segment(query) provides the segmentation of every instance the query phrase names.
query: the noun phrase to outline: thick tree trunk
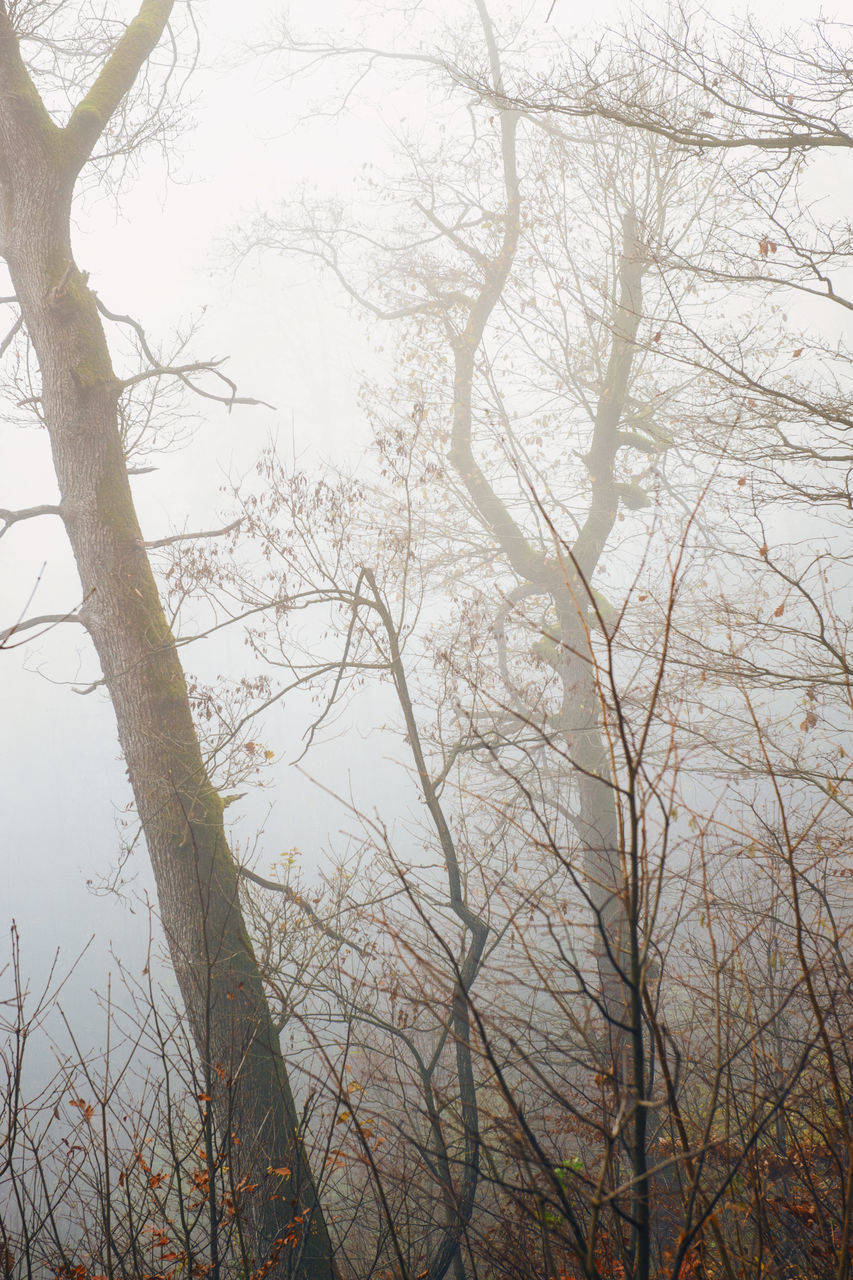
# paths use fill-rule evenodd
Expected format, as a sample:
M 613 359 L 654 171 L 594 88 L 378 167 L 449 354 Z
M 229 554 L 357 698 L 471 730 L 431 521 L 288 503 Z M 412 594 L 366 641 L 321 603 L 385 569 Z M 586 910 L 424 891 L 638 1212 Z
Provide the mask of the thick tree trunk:
M 143 544 L 121 446 L 117 412 L 121 385 L 115 374 L 94 298 L 73 260 L 70 236 L 71 201 L 77 174 L 96 137 L 160 37 L 172 2 L 146 0 L 94 87 L 63 131 L 50 120 L 21 62 L 14 30 L 0 6 L 0 177 L 2 201 L 2 247 L 42 378 L 41 400 L 61 495 L 61 512 L 77 564 L 85 601 L 82 613 L 99 658 L 116 717 L 120 742 L 154 868 L 162 922 L 196 1045 L 211 1083 L 210 1090 L 228 1160 L 246 1182 L 243 1200 L 259 1262 L 278 1252 L 277 1274 L 327 1280 L 332 1274 L 329 1239 L 298 1130 L 299 1121 L 252 946 L 241 914 L 236 873 L 224 830 L 222 802 L 208 777 L 193 724 L 185 679 Z

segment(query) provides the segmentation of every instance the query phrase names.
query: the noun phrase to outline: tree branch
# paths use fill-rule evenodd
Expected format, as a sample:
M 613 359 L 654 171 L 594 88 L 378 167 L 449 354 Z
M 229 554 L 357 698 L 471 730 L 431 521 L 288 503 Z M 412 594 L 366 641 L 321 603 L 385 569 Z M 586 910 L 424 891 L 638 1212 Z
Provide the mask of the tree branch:
M 55 504 L 44 504 L 34 507 L 16 510 L 4 509 L 0 508 L 0 521 L 4 522 L 0 532 L 0 539 L 15 524 L 21 521 L 46 515 L 53 515 L 62 517 L 63 513 L 61 507 Z
M 287 900 L 295 905 L 308 917 L 314 928 L 324 935 L 342 945 L 350 948 L 363 957 L 367 954 L 360 946 L 324 922 L 304 897 L 285 884 L 270 880 L 257 874 L 244 866 L 239 866 L 237 870 L 240 877 L 247 879 L 265 889 L 282 894 Z
M 115 313 L 105 306 L 99 297 L 93 292 L 98 311 L 112 322 L 126 325 L 133 329 L 139 342 L 141 351 L 151 368 L 122 381 L 122 388 L 126 389 L 146 380 L 157 377 L 174 377 L 199 396 L 225 404 L 229 409 L 235 405 L 261 406 L 274 409 L 273 404 L 253 398 L 238 396 L 236 384 L 223 373 L 219 367 L 223 360 L 199 361 L 177 366 L 163 365 L 150 347 L 143 326 L 131 316 Z M 191 381 L 189 374 L 210 373 L 229 387 L 231 394 L 221 395 L 204 390 Z
M 22 131 L 43 148 L 51 143 L 61 133 L 44 105 L 21 56 L 18 38 L 11 20 L 3 5 L 0 9 L 0 82 L 2 89 L 0 96 L 0 155 L 7 159 L 20 144 L 20 136 Z
M 4 355 L 16 336 L 23 326 L 23 316 L 19 315 L 5 336 L 0 343 L 0 359 Z
M 234 530 L 242 524 L 244 518 L 240 517 L 227 526 L 220 529 L 173 535 L 156 540 L 145 541 L 143 545 L 147 550 L 160 549 L 183 541 L 218 537 L 223 536 Z
M 92 86 L 73 112 L 63 134 L 66 155 L 77 173 L 82 168 L 110 119 L 133 85 L 142 67 L 160 40 L 172 11 L 174 0 L 143 0 L 136 17 L 130 22 Z
M 6 649 L 17 648 L 17 644 L 11 645 L 7 643 L 14 634 L 37 627 L 43 627 L 42 635 L 53 629 L 57 625 L 68 622 L 76 623 L 85 627 L 85 623 L 82 617 L 73 611 L 62 615 L 56 614 L 41 615 L 17 622 L 0 634 L 0 648 Z

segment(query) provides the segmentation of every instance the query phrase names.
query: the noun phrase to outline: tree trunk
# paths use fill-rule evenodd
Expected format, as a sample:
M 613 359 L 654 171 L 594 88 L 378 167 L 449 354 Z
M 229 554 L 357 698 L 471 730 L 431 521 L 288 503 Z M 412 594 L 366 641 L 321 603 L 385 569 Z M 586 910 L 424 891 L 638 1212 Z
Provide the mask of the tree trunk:
M 198 1051 L 205 1066 L 226 1159 L 245 1181 L 243 1202 L 258 1262 L 278 1251 L 277 1273 L 324 1280 L 332 1275 L 329 1238 L 298 1130 L 299 1121 L 256 960 L 241 913 L 237 878 L 223 823 L 223 805 L 206 772 L 192 717 L 184 674 L 147 557 L 132 498 L 119 432 L 117 409 L 122 387 L 114 372 L 95 300 L 73 258 L 70 234 L 71 203 L 76 179 L 96 140 L 160 38 L 171 9 L 171 0 L 145 0 L 91 89 L 62 130 L 49 117 L 23 63 L 13 26 L 0 2 L 0 197 L 2 201 L 2 248 L 42 377 L 41 410 L 48 431 L 61 497 L 61 513 L 75 557 L 85 601 L 81 614 L 94 644 L 115 712 L 119 738 L 154 869 L 163 927 Z

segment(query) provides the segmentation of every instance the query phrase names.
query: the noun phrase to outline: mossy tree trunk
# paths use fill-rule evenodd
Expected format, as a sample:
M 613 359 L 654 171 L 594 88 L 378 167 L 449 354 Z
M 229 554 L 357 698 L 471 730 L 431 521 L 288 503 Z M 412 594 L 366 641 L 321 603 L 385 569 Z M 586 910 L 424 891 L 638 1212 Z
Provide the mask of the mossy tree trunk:
M 73 258 L 69 221 L 76 180 L 111 116 L 121 104 L 163 34 L 174 0 L 146 0 L 116 43 L 99 76 L 62 129 L 50 117 L 25 66 L 12 19 L 0 0 L 0 244 L 41 374 L 41 410 L 48 430 L 60 493 L 60 510 L 77 564 L 84 598 L 83 619 L 97 652 L 115 712 L 120 742 L 154 869 L 162 921 L 197 1048 L 210 1082 L 214 1111 L 232 1163 L 256 1190 L 244 1197 L 258 1261 L 284 1239 L 275 1273 L 325 1280 L 332 1275 L 329 1238 L 298 1131 L 298 1118 L 255 956 L 241 915 L 236 874 L 223 823 L 223 805 L 207 774 L 192 719 L 185 678 L 146 553 L 133 502 L 120 438 L 117 412 L 121 385 L 115 374 L 95 300 Z M 291 1170 L 285 1182 L 269 1168 Z

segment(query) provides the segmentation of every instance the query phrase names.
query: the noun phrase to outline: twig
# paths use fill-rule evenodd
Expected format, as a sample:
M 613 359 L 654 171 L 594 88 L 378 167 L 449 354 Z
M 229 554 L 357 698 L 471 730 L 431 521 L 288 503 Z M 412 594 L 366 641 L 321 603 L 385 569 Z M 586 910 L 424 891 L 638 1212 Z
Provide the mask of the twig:
M 150 369 L 124 381 L 123 386 L 128 387 L 150 377 L 165 376 L 174 377 L 199 396 L 225 404 L 230 409 L 234 405 L 261 406 L 274 409 L 273 405 L 257 399 L 237 396 L 237 385 L 216 367 L 221 361 L 204 361 L 193 364 L 172 367 L 163 365 L 151 349 L 142 325 L 130 316 L 111 312 L 94 293 L 96 304 L 100 313 L 111 321 L 131 327 L 137 335 L 142 353 L 151 365 Z M 190 381 L 189 374 L 209 372 L 226 384 L 230 390 L 230 394 L 226 396 L 204 390 Z
M 304 898 L 287 885 L 267 879 L 243 866 L 238 866 L 237 870 L 239 875 L 268 890 L 280 893 L 307 915 L 313 926 L 324 935 L 339 943 L 352 949 L 364 958 L 367 953 L 356 943 L 325 923 Z

